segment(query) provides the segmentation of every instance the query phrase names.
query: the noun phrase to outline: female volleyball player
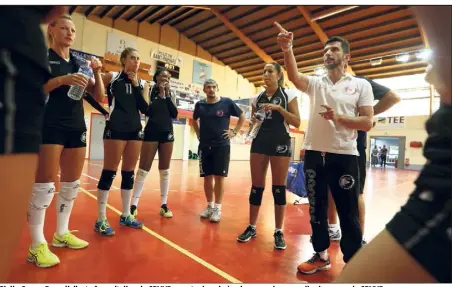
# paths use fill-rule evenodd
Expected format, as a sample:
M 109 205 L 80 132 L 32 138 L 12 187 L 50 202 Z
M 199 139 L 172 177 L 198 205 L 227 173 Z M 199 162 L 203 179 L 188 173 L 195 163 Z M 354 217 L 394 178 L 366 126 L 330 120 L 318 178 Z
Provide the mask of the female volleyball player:
M 427 162 L 415 182 L 416 187 L 410 196 L 408 200 L 386 226 L 384 230 L 364 248 L 355 254 L 335 283 L 351 283 L 355 282 L 366 283 L 382 282 L 393 283 L 431 283 L 435 282 L 448 283 L 452 281 L 451 247 L 452 231 L 451 225 L 452 203 L 451 195 L 452 185 L 451 172 L 452 150 L 452 129 L 450 123 L 452 116 L 451 64 L 451 6 L 418 6 L 413 9 L 428 38 L 433 52 L 430 66 L 427 70 L 426 81 L 433 85 L 440 95 L 441 106 L 426 123 L 428 135 L 424 148 L 424 152 Z
M 131 213 L 136 216 L 137 214 L 137 207 L 143 188 L 145 179 L 152 165 L 156 152 L 159 151 L 159 164 L 161 199 L 161 204 L 160 213 L 163 217 L 170 218 L 174 216 L 167 206 L 167 202 L 169 187 L 169 180 L 170 176 L 169 169 L 173 148 L 174 136 L 172 119 L 177 117 L 178 112 L 175 101 L 175 95 L 170 93 L 170 74 L 168 70 L 164 69 L 160 69 L 154 75 L 153 81 L 156 82 L 150 93 L 149 109 L 147 114 L 149 118 L 146 125 L 144 133 L 144 140 L 141 152 L 139 167 L 137 174 L 136 182 L 131 209 Z
M 43 85 L 50 76 L 48 65 L 46 43 L 39 25 L 52 22 L 67 11 L 68 6 L 3 6 L 0 10 L 0 169 L 0 186 L 3 191 L 0 203 L 0 210 L 6 214 L 25 214 L 35 175 L 41 136 L 42 118 L 44 110 L 45 96 L 43 90 Z M 12 255 L 18 242 L 23 227 L 22 216 L 13 216 L 3 222 L 2 243 L 0 247 L 0 253 L 2 257 L 0 261 L 0 282 L 5 282 L 8 269 L 12 264 Z
M 246 229 L 237 239 L 240 242 L 248 242 L 251 238 L 256 236 L 256 223 L 260 207 L 265 186 L 265 181 L 268 165 L 270 162 L 272 174 L 272 190 L 275 206 L 275 217 L 276 229 L 274 235 L 275 242 L 274 247 L 277 249 L 286 249 L 286 244 L 283 235 L 282 228 L 286 202 L 286 188 L 285 183 L 291 155 L 291 148 L 289 132 L 289 124 L 298 128 L 300 124 L 300 120 L 297 97 L 295 91 L 284 89 L 284 76 L 281 67 L 278 63 L 265 64 L 263 77 L 266 87 L 266 89 L 256 97 L 252 105 L 252 114 L 254 115 L 256 111 L 265 111 L 265 117 L 256 137 L 252 142 L 250 159 L 252 183 L 251 191 L 249 199 L 250 207 L 250 216 L 249 225 Z
M 28 222 L 32 243 L 29 249 L 28 261 L 35 263 L 39 267 L 49 267 L 59 263 L 58 257 L 49 250 L 43 231 L 46 209 L 51 203 L 55 193 L 55 183 L 60 168 L 61 173 L 60 178 L 61 182 L 56 204 L 57 212 L 57 229 L 53 236 L 52 245 L 56 247 L 68 247 L 72 249 L 80 249 L 88 246 L 88 242 L 78 238 L 71 233 L 68 228 L 71 211 L 80 186 L 80 178 L 84 162 L 86 150 L 86 128 L 84 117 L 83 102 L 79 100 L 74 100 L 68 97 L 70 86 L 79 86 L 88 90 L 98 101 L 102 101 L 104 96 L 104 90 L 100 71 L 102 66 L 99 60 L 93 58 L 92 65 L 94 76 L 94 81 L 81 74 L 78 74 L 79 64 L 75 58 L 70 52 L 70 48 L 75 38 L 76 30 L 70 16 L 64 15 L 48 25 L 48 33 L 50 48 L 48 54 L 52 77 L 44 86 L 44 92 L 49 93 L 49 97 L 45 110 L 42 133 L 42 139 L 35 182 L 33 186 L 28 211 Z
M 134 171 L 139 155 L 142 143 L 143 136 L 140 112 L 144 114 L 147 110 L 148 106 L 143 96 L 145 89 L 145 81 L 141 80 L 136 76 L 140 65 L 140 56 L 136 49 L 128 47 L 121 53 L 120 58 L 121 64 L 123 68 L 121 72 L 111 72 L 103 75 L 103 80 L 107 88 L 108 99 L 110 110 L 110 115 L 104 131 L 104 164 L 101 176 L 98 185 L 98 210 L 99 214 L 94 227 L 95 231 L 106 236 L 114 235 L 114 231 L 109 224 L 106 215 L 106 208 L 109 191 L 121 160 L 122 158 L 121 177 L 122 175 L 121 190 L 121 194 L 123 206 L 123 211 L 119 221 L 121 225 L 137 229 L 142 228 L 142 223 L 136 220 L 130 213 L 131 194 L 133 189 L 134 179 Z

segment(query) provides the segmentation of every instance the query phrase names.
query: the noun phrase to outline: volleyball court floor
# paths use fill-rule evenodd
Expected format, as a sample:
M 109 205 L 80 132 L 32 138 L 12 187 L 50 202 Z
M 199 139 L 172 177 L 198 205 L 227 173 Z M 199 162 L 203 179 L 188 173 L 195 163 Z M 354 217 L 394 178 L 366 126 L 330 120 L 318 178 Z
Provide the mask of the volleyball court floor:
M 227 283 L 275 283 L 330 282 L 340 273 L 344 264 L 338 243 L 332 243 L 329 249 L 332 263 L 331 270 L 310 275 L 299 275 L 296 268 L 299 263 L 310 258 L 314 252 L 311 243 L 308 204 L 294 205 L 295 195 L 289 192 L 284 228 L 287 250 L 277 251 L 273 249 L 274 215 L 273 198 L 271 192 L 271 173 L 269 168 L 264 198 L 257 224 L 257 237 L 246 243 L 237 243 L 236 238 L 247 227 L 249 210 L 248 199 L 251 183 L 249 161 L 231 161 L 229 176 L 226 180 L 221 223 L 213 223 L 200 219 L 199 214 L 206 206 L 202 180 L 199 176 L 198 161 L 171 161 L 171 178 L 168 205 L 175 215 L 172 219 L 162 218 L 159 214 L 160 201 L 158 165 L 156 160 L 147 178 L 138 209 L 138 219 L 144 221 L 144 230 L 135 230 L 119 225 L 119 217 L 122 207 L 119 187 L 121 181 L 120 170 L 114 181 L 107 212 L 108 220 L 117 233 L 112 237 L 103 237 L 93 231 L 97 213 L 96 187 L 102 170 L 102 161 L 86 161 L 81 179 L 81 190 L 74 206 L 70 224 L 70 230 L 78 230 L 77 236 L 90 242 L 88 248 L 81 250 L 73 250 L 50 247 L 59 257 L 61 262 L 58 266 L 47 269 L 41 269 L 26 261 L 29 242 L 28 230 L 26 224 L 16 252 L 8 282 L 23 283 Z M 370 240 L 379 233 L 407 199 L 414 186 L 413 182 L 419 172 L 393 169 L 375 169 L 368 169 L 368 177 L 364 194 L 367 206 L 366 239 Z M 46 239 L 50 243 L 56 224 L 55 199 L 47 211 L 47 220 L 45 226 Z

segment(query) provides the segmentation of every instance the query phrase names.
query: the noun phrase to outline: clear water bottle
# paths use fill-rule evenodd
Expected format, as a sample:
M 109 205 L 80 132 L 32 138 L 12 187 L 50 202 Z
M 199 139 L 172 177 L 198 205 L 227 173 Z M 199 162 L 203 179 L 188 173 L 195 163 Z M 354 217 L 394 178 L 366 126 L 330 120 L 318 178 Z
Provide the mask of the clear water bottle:
M 76 85 L 72 85 L 69 90 L 68 93 L 68 97 L 74 100 L 81 100 L 85 92 L 85 89 L 81 87 Z M 93 72 L 90 66 L 90 61 L 85 61 L 80 67 L 78 71 L 78 73 L 85 75 L 88 79 L 92 77 L 93 76 Z
M 252 140 L 256 137 L 263 122 L 265 120 L 266 114 L 264 110 L 258 110 L 254 115 L 255 119 L 253 124 L 250 125 L 249 130 L 247 136 L 247 140 Z

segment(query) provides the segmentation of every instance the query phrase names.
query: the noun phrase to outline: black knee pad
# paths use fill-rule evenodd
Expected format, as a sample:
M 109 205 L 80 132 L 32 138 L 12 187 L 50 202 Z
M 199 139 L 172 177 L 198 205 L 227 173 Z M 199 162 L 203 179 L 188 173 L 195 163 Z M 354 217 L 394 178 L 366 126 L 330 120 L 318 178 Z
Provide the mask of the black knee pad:
M 122 180 L 121 183 L 121 189 L 128 190 L 129 190 L 133 189 L 134 181 L 134 171 L 121 171 Z
M 274 203 L 277 205 L 286 205 L 286 186 L 274 186 L 276 185 L 272 186 L 272 191 L 274 199 Z
M 110 190 L 112 183 L 116 175 L 116 171 L 108 170 L 103 169 L 102 172 L 97 188 L 101 190 Z
M 264 189 L 263 187 L 256 187 L 252 186 L 249 198 L 249 203 L 252 205 L 259 206 L 261 205 Z

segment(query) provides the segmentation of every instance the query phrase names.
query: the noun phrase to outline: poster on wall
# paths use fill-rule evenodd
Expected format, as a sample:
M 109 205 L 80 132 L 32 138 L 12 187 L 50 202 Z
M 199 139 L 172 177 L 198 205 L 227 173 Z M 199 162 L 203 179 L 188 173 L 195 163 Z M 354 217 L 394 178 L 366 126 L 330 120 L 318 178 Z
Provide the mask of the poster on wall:
M 198 84 L 203 85 L 206 80 L 211 78 L 212 72 L 212 66 L 209 64 L 204 63 L 196 60 L 194 60 L 193 63 L 193 77 L 192 82 Z
M 397 116 L 393 117 L 377 117 L 375 128 L 376 129 L 404 129 L 406 126 L 406 120 L 405 116 Z
M 118 55 L 120 55 L 123 50 L 128 47 L 135 48 L 136 50 L 136 39 L 131 38 L 121 34 L 114 32 L 108 32 L 107 38 L 107 42 L 106 53 Z

